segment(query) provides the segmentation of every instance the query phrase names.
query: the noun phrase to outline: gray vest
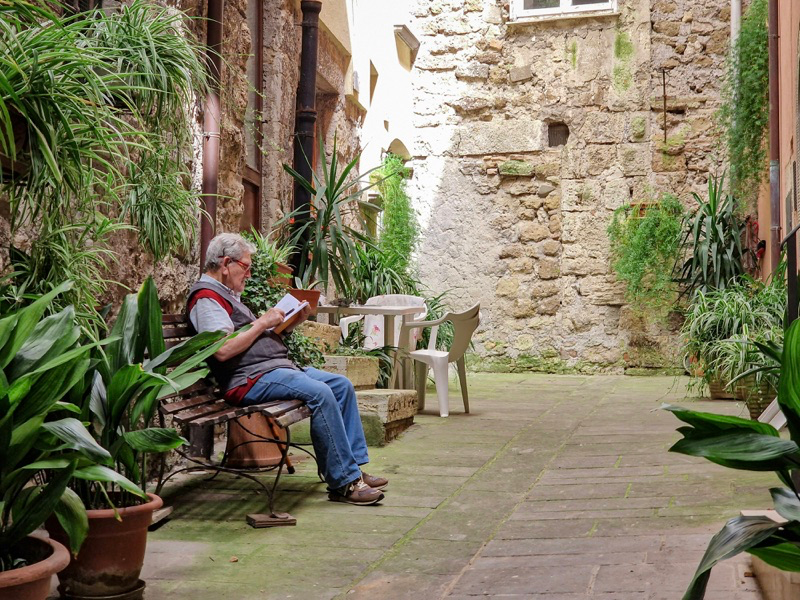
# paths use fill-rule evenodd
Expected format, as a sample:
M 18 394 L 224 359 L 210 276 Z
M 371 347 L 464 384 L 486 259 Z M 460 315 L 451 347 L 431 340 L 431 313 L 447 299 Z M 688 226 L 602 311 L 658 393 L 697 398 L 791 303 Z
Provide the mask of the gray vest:
M 265 331 L 247 350 L 225 361 L 219 361 L 212 357 L 207 360 L 210 368 L 221 389 L 225 392 L 247 383 L 247 379 L 256 377 L 279 368 L 298 369 L 288 358 L 288 351 L 280 336 L 270 331 Z M 242 303 L 235 298 L 221 283 L 200 281 L 193 285 L 189 292 L 187 306 L 194 294 L 204 289 L 212 290 L 230 303 L 233 309 L 231 316 L 235 331 L 254 321 L 257 317 Z

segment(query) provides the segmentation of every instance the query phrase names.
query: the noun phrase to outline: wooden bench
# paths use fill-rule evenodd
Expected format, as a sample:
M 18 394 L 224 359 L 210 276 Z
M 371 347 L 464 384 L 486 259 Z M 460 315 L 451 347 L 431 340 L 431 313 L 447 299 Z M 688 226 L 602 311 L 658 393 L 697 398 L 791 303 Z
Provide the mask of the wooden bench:
M 275 491 L 285 466 L 290 474 L 295 472 L 288 455 L 289 446 L 303 451 L 315 458 L 311 452 L 302 446 L 291 442 L 289 426 L 310 417 L 311 412 L 303 401 L 296 399 L 270 402 L 246 407 L 237 407 L 226 403 L 211 380 L 202 380 L 180 393 L 162 399 L 159 406 L 159 418 L 162 426 L 166 425 L 166 416 L 171 417 L 174 427 L 188 427 L 189 445 L 187 449 L 179 448 L 176 452 L 192 465 L 176 469 L 165 476 L 166 461 L 162 459 L 157 488 L 157 495 L 168 480 L 179 473 L 197 471 L 216 471 L 212 479 L 220 473 L 230 473 L 250 479 L 262 487 L 269 498 L 268 514 L 247 514 L 247 522 L 254 527 L 264 527 L 296 524 L 296 520 L 287 513 L 275 513 L 274 508 Z M 231 453 L 241 446 L 253 443 L 275 444 L 279 450 L 276 461 L 268 466 L 255 468 L 238 468 L 227 464 Z M 246 439 L 233 445 L 229 443 L 220 462 L 215 464 L 209 459 L 213 448 L 213 427 L 219 424 L 228 424 L 230 437 L 230 425 L 235 424 L 247 431 Z M 193 331 L 184 315 L 163 315 L 162 326 L 166 347 L 170 348 L 192 336 Z M 257 413 L 264 415 L 267 419 L 269 435 L 247 429 L 241 418 Z M 253 474 L 276 470 L 276 475 L 270 488 Z

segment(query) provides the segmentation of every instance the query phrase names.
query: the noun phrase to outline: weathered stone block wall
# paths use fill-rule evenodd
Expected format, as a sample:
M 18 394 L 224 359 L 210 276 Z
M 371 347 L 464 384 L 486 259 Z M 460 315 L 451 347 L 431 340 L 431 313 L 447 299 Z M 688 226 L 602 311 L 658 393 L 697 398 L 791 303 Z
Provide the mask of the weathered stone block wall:
M 521 24 L 509 22 L 507 1 L 418 0 L 413 10 L 421 43 L 414 74 L 416 143 L 411 192 L 422 217 L 422 239 L 419 255 L 421 279 L 436 292 L 452 290 L 451 303 L 460 308 L 480 300 L 484 319 L 475 338 L 479 369 L 607 370 L 663 366 L 674 362 L 676 322 L 656 325 L 643 323 L 625 305 L 622 289 L 610 269 L 606 229 L 615 207 L 671 192 L 689 201 L 689 192 L 704 190 L 707 173 L 718 165 L 712 128 L 727 45 L 727 1 L 719 0 L 644 2 L 620 0 L 618 14 Z M 571 133 L 565 146 L 550 148 L 548 132 L 549 123 L 566 123 Z M 662 69 L 666 69 L 667 138 L 664 143 Z

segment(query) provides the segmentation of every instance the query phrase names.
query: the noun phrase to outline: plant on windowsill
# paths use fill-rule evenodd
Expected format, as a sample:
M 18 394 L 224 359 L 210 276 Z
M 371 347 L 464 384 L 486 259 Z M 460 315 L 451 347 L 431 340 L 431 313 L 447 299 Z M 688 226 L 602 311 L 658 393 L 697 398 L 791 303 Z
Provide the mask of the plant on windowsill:
M 612 266 L 618 279 L 626 284 L 625 299 L 637 313 L 664 318 L 676 301 L 676 287 L 672 277 L 673 266 L 679 255 L 683 206 L 674 196 L 664 195 L 659 202 L 648 202 L 644 209 L 642 203 L 624 206 L 615 211 L 608 231 L 611 248 Z
M 671 447 L 669 451 L 705 458 L 724 467 L 753 471 L 773 471 L 784 487 L 770 488 L 775 510 L 786 521 L 781 523 L 765 516 L 739 516 L 728 521 L 722 530 L 713 537 L 683 597 L 684 600 L 700 600 L 704 598 L 711 570 L 717 563 L 745 551 L 773 566 L 785 571 L 800 571 L 800 488 L 797 483 L 800 466 L 800 342 L 800 321 L 795 321 L 786 331 L 780 360 L 777 401 L 786 419 L 789 433 L 788 439 L 783 439 L 775 428 L 768 424 L 740 418 L 692 411 L 669 405 L 662 406 L 688 425 L 677 429 L 684 437 Z

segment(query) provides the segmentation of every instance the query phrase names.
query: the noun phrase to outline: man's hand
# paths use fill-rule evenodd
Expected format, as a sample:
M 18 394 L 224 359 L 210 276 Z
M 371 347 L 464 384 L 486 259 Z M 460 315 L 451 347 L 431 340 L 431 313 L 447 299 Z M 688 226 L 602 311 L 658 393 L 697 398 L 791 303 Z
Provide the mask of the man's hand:
M 262 335 L 265 330 L 272 328 L 283 322 L 284 314 L 282 310 L 273 307 L 252 322 L 252 327 L 229 340 L 215 353 L 214 357 L 219 361 L 223 362 L 245 351 Z
M 256 320 L 253 324 L 262 331 L 272 328 L 283 322 L 285 314 L 284 311 L 274 307 L 268 310 Z
M 312 310 L 310 306 L 305 306 L 300 312 L 298 318 L 288 327 L 284 330 L 283 334 L 289 333 L 295 329 L 299 325 L 308 319 L 308 317 L 312 314 Z

